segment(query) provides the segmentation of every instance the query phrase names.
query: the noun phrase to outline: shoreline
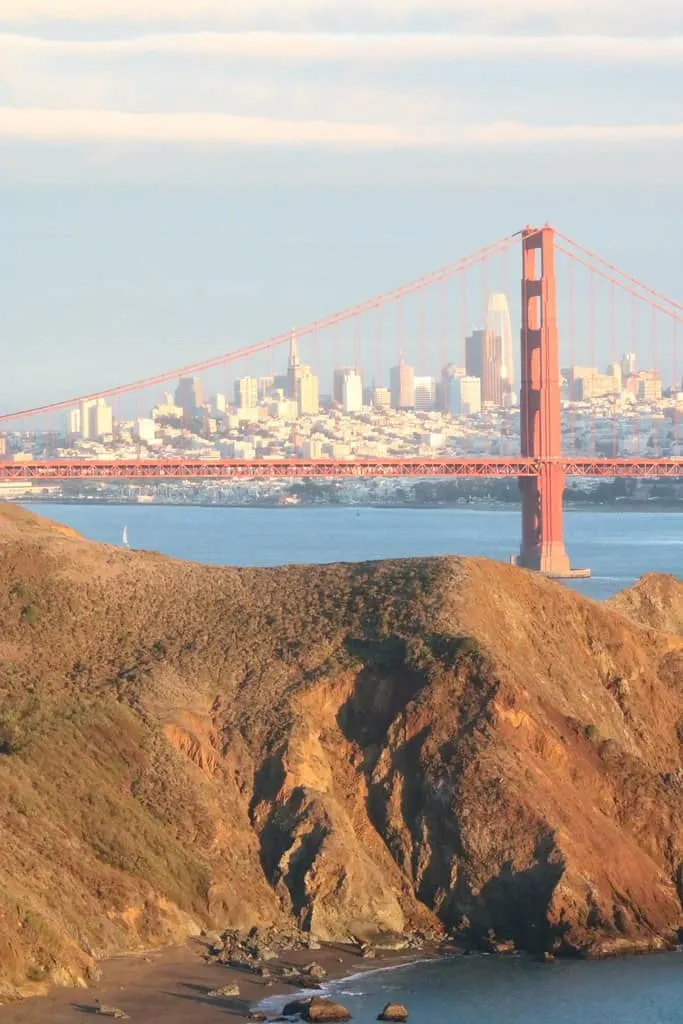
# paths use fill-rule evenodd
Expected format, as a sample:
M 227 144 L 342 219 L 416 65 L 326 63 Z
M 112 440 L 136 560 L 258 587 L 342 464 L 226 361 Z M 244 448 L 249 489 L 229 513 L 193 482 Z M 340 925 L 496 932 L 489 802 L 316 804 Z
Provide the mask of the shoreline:
M 324 995 L 330 984 L 372 973 L 398 969 L 446 956 L 430 945 L 423 950 L 378 950 L 373 960 L 363 958 L 357 948 L 340 944 L 325 944 L 319 950 L 299 949 L 284 953 L 269 964 L 273 976 L 265 979 L 246 969 L 207 962 L 203 957 L 211 944 L 205 938 L 170 948 L 117 955 L 100 963 L 101 978 L 86 988 L 52 986 L 43 991 L 29 992 L 20 1000 L 0 1004 L 0 1022 L 11 1024 L 61 1024 L 78 1019 L 81 1015 L 96 1014 L 96 1000 L 121 1008 L 134 1020 L 163 1020 L 171 1024 L 185 1024 L 189 1019 L 200 1024 L 229 1020 L 246 1020 L 265 1000 L 296 998 L 304 992 L 312 994 L 314 990 L 305 988 L 299 975 L 290 980 L 280 974 L 283 970 L 301 968 L 313 961 L 325 968 L 327 976 L 316 991 Z M 239 996 L 211 997 L 210 991 L 230 985 L 238 985 Z M 279 1016 L 279 1010 L 267 1010 L 269 1021 Z
M 37 986 L 17 999 L 0 1004 L 0 1024 L 68 1024 L 83 1015 L 97 1015 L 97 1001 L 120 1008 L 134 1020 L 163 1020 L 169 1024 L 209 1024 L 223 1020 L 254 1020 L 254 1015 L 264 1013 L 269 1024 L 281 1019 L 282 1008 L 288 1001 L 318 995 L 340 1000 L 329 988 L 339 983 L 351 982 L 373 974 L 387 973 L 438 961 L 444 962 L 470 956 L 485 956 L 494 960 L 532 956 L 524 951 L 488 951 L 428 942 L 420 949 L 376 950 L 373 960 L 363 957 L 356 946 L 329 943 L 316 950 L 304 948 L 284 952 L 269 962 L 271 976 L 264 978 L 248 967 L 227 966 L 205 958 L 212 942 L 208 936 L 175 946 L 117 954 L 99 963 L 101 975 L 87 987 Z M 683 952 L 683 946 L 649 941 L 578 957 L 589 962 Z M 325 979 L 307 988 L 300 973 L 287 977 L 287 970 L 299 971 L 313 961 L 328 972 Z M 238 987 L 239 995 L 211 996 L 211 991 L 233 985 Z M 558 961 L 577 957 L 559 956 Z
M 356 511 L 414 510 L 419 511 L 443 510 L 480 512 L 485 511 L 501 511 L 520 512 L 518 503 L 492 500 L 419 503 L 347 503 L 303 502 L 295 504 L 281 504 L 270 502 L 233 503 L 161 501 L 142 502 L 83 498 L 70 498 L 49 499 L 37 497 L 6 498 L 9 503 L 21 506 L 35 505 L 46 506 L 138 508 L 196 508 L 288 511 L 318 509 L 330 509 Z M 628 513 L 654 513 L 683 514 L 683 502 L 679 500 L 659 501 L 625 501 L 596 503 L 568 499 L 563 509 L 567 512 L 579 511 L 617 514 Z

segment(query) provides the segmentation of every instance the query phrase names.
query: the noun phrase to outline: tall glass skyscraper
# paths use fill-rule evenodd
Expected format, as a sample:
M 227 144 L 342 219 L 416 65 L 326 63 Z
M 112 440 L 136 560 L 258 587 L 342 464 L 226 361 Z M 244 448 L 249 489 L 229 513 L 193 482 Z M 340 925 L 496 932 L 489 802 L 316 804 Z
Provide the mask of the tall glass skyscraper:
M 487 321 L 486 328 L 493 336 L 501 339 L 501 354 L 502 358 L 501 373 L 502 389 L 503 393 L 513 392 L 515 375 L 513 358 L 511 321 L 507 296 L 502 293 L 493 293 L 489 295 L 487 313 Z

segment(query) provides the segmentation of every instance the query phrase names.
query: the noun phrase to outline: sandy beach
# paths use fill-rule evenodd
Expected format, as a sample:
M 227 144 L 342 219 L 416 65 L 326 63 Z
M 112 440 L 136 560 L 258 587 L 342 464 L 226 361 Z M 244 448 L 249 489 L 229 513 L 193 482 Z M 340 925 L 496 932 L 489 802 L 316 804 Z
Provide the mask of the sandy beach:
M 48 995 L 29 998 L 0 1007 L 0 1021 L 9 1024 L 59 1024 L 76 1021 L 84 1016 L 97 1016 L 96 1000 L 119 1007 L 130 1015 L 131 1021 L 172 1024 L 190 1021 L 200 1024 L 244 1018 L 265 998 L 279 994 L 300 992 L 300 983 L 290 984 L 276 976 L 279 967 L 301 967 L 314 961 L 326 968 L 330 979 L 416 960 L 416 952 L 378 952 L 374 960 L 363 959 L 357 951 L 347 946 L 327 946 L 317 951 L 301 950 L 290 952 L 271 964 L 273 978 L 264 980 L 247 971 L 207 963 L 201 958 L 206 948 L 201 941 L 172 949 L 116 958 L 102 964 L 102 980 L 88 989 L 54 989 Z M 220 998 L 208 996 L 210 991 L 233 983 L 239 985 L 240 997 Z

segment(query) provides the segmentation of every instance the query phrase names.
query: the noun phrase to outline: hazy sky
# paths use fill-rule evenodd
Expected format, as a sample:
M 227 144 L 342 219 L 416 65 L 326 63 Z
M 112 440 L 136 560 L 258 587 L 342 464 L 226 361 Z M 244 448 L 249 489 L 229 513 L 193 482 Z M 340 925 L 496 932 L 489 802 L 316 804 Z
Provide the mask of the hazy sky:
M 0 0 L 0 350 L 0 407 L 6 409 L 96 389 L 249 343 L 412 278 L 533 221 L 549 221 L 680 300 L 683 257 L 683 4 L 676 0 L 283 0 Z

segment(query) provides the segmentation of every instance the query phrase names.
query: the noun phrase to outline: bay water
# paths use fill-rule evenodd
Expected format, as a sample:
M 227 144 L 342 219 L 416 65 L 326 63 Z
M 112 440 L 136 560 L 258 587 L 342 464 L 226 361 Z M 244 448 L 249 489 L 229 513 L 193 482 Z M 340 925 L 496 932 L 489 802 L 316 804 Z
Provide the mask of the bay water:
M 514 510 L 456 509 L 361 509 L 332 507 L 252 508 L 39 504 L 26 507 L 76 529 L 87 538 L 120 545 L 124 525 L 132 548 L 157 551 L 174 557 L 211 564 L 267 566 L 301 562 L 319 563 L 447 554 L 478 555 L 506 561 L 519 545 L 520 516 Z M 683 1024 L 683 956 L 672 953 L 599 962 L 561 961 L 546 966 L 524 957 L 469 956 L 364 972 L 329 985 L 325 993 L 347 1006 L 358 1024 L 370 1024 L 388 1000 L 402 1002 L 409 1008 L 412 1024 Z M 574 566 L 592 568 L 593 578 L 566 584 L 597 600 L 603 600 L 650 571 L 683 576 L 683 514 L 608 511 L 569 511 L 565 516 L 566 543 Z M 266 1001 L 264 1009 L 279 1013 L 285 1001 L 281 997 Z
M 277 508 L 197 506 L 58 504 L 26 505 L 33 511 L 69 525 L 89 539 L 120 545 L 125 525 L 131 548 L 158 551 L 173 557 L 211 564 L 269 566 L 292 563 L 318 563 L 451 554 L 482 556 L 505 561 L 519 549 L 520 515 L 518 510 L 419 508 L 281 507 Z M 565 512 L 565 540 L 574 567 L 591 567 L 593 578 L 567 584 L 598 601 L 628 586 L 648 571 L 683 575 L 683 513 L 582 511 Z

